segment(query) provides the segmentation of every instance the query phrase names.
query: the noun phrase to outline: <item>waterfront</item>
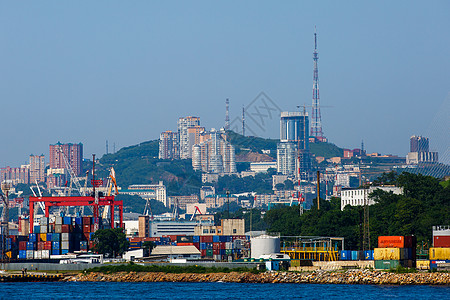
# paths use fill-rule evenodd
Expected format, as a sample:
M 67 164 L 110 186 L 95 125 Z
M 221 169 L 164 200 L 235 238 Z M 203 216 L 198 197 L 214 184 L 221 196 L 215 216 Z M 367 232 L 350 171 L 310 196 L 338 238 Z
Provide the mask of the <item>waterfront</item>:
M 285 298 L 290 299 L 317 299 L 324 298 L 369 299 L 392 298 L 427 299 L 446 299 L 450 292 L 450 286 L 397 286 L 375 285 L 321 284 L 261 284 L 239 283 L 194 283 L 172 282 L 139 283 L 117 282 L 57 282 L 53 283 L 42 282 L 38 283 L 1 283 L 1 299 L 24 299 L 28 298 L 39 299 L 59 299 L 63 298 L 78 299 L 138 299 L 142 298 L 153 299 L 279 299 Z

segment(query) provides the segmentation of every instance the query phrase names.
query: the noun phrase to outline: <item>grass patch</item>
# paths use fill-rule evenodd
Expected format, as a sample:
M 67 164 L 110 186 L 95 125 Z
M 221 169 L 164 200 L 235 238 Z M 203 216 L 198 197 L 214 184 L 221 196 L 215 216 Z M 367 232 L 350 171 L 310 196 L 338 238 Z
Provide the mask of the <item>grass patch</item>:
M 406 268 L 400 265 L 395 268 L 393 268 L 389 269 L 389 272 L 394 273 L 400 274 L 401 273 L 417 273 L 418 271 L 414 268 Z
M 197 273 L 201 274 L 212 273 L 223 273 L 238 272 L 242 273 L 244 272 L 248 272 L 256 274 L 263 272 L 255 269 L 241 268 L 243 267 L 233 269 L 221 267 L 218 268 L 214 267 L 206 267 L 194 265 L 184 266 L 167 266 L 151 265 L 147 266 L 131 263 L 127 264 L 112 265 L 91 268 L 84 271 L 87 273 L 95 272 L 104 273 L 131 272 L 149 272 L 178 273 Z

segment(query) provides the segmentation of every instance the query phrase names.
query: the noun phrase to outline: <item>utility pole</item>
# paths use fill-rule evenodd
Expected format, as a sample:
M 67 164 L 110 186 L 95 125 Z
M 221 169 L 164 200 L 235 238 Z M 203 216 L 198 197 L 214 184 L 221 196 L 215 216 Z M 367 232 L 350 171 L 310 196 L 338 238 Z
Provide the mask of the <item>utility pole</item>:
M 230 204 L 229 200 L 230 192 L 228 191 L 226 192 L 227 198 L 227 218 L 230 219 L 230 213 L 229 204 Z
M 245 109 L 243 105 L 242 110 L 242 135 L 245 136 Z
M 320 171 L 317 171 L 317 209 L 320 210 Z
M 230 124 L 229 119 L 229 100 L 227 97 L 226 102 L 226 108 L 225 125 L 225 129 L 227 132 L 230 128 L 229 129 Z

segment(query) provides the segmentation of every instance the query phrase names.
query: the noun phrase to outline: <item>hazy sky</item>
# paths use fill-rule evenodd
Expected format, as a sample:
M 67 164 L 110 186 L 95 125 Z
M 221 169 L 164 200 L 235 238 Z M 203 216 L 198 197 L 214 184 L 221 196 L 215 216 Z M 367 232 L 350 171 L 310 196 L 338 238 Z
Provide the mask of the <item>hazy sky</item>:
M 201 126 L 218 128 L 224 125 L 226 97 L 230 99 L 230 120 L 240 118 L 242 106 L 261 107 L 254 98 L 263 91 L 270 99 L 265 101 L 282 110 L 295 110 L 297 105 L 311 105 L 313 65 L 312 57 L 314 25 L 318 35 L 320 93 L 322 112 L 323 131 L 330 141 L 342 147 L 358 148 L 363 138 L 367 152 L 404 155 L 409 151 L 409 137 L 414 134 L 430 135 L 430 147 L 448 149 L 450 127 L 448 110 L 450 98 L 450 1 L 272 1 L 0 1 L 0 87 L 2 138 L 0 150 L 0 166 L 16 166 L 27 161 L 30 153 L 48 155 L 48 145 L 59 142 L 84 143 L 84 157 L 105 154 L 105 140 L 119 148 L 158 138 L 161 130 L 175 130 L 178 116 L 195 115 L 201 117 Z M 279 137 L 279 116 L 268 114 L 264 121 L 248 120 L 249 129 L 265 137 Z

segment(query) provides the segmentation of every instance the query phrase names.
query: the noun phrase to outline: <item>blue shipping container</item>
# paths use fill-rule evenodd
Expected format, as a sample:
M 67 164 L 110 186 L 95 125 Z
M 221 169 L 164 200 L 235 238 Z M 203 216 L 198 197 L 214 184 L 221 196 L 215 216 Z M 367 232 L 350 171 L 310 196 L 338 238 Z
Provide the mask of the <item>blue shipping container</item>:
M 26 259 L 26 250 L 19 250 L 19 259 Z
M 27 242 L 27 250 L 35 250 L 35 243 L 33 242 Z
M 358 257 L 358 251 L 351 251 L 351 260 L 356 260 L 360 259 Z
M 52 251 L 52 255 L 60 255 L 60 250 L 58 249 L 53 249 Z
M 193 236 L 193 243 L 200 243 L 200 237 L 198 236 Z
M 60 249 L 60 245 L 59 241 L 53 241 L 52 244 L 52 249 L 58 249 L 59 250 Z
M 52 240 L 50 241 L 55 242 L 59 242 L 60 240 L 60 233 L 52 233 Z
M 82 225 L 82 217 L 75 217 L 75 224 L 78 225 Z
M 207 248 L 206 243 L 200 243 L 200 250 L 206 250 L 207 249 L 206 246 Z
M 213 243 L 217 243 L 220 242 L 220 236 L 214 235 L 213 238 Z
M 39 232 L 40 234 L 40 226 L 34 226 L 34 231 L 33 229 L 34 233 L 38 234 Z
M 344 261 L 351 260 L 351 251 L 349 250 L 341 250 L 340 253 L 340 259 Z
M 62 249 L 61 252 L 61 254 L 65 254 L 69 253 L 69 249 Z
M 52 233 L 47 233 L 46 237 L 46 241 L 52 241 Z
M 436 270 L 440 264 L 450 264 L 450 260 L 430 260 L 430 270 Z
M 365 250 L 364 253 L 364 259 L 367 260 L 373 260 L 373 255 L 374 251 L 372 250 Z
M 29 242 L 36 242 L 36 237 L 38 236 L 34 233 L 30 233 L 29 236 Z

